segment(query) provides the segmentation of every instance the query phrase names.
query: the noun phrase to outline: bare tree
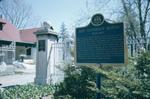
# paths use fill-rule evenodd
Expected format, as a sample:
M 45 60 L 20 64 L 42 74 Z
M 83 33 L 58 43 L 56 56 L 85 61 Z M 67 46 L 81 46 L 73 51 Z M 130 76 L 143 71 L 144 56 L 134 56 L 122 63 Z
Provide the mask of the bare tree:
M 95 0 L 91 2 L 87 2 L 86 4 L 87 10 L 88 8 L 88 14 L 89 12 L 91 15 L 90 8 L 92 8 L 93 7 L 88 5 L 93 5 L 95 8 L 92 13 L 92 14 L 97 13 L 105 13 L 107 12 L 108 19 L 113 19 L 110 17 L 114 17 L 117 19 L 114 21 L 109 20 L 107 21 L 115 22 L 120 21 L 124 21 L 125 23 L 125 31 L 128 37 L 129 39 L 130 37 L 131 42 L 136 43 L 140 48 L 143 47 L 146 49 L 148 49 L 148 45 L 150 47 L 148 40 L 148 39 L 150 35 L 150 0 L 104 0 L 106 1 L 99 0 Z M 81 22 L 82 19 L 86 19 L 85 18 L 84 16 L 83 18 L 81 18 L 79 22 Z M 87 20 L 89 18 L 88 16 Z
M 126 20 L 129 26 L 128 26 L 131 33 L 130 36 L 131 37 L 138 40 L 139 44 L 140 43 L 146 50 L 148 46 L 147 37 L 149 36 L 150 32 L 150 26 L 149 21 L 150 23 L 150 0 L 121 0 L 123 6 L 123 10 L 125 17 L 126 15 L 127 20 Z M 144 42 L 142 43 L 141 43 L 141 39 Z M 132 19 L 134 18 L 135 20 Z
M 0 14 L 2 14 L 2 15 L 5 19 L 9 21 L 13 24 L 18 28 L 24 28 L 29 24 L 29 20 L 30 20 L 32 15 L 32 11 L 31 6 L 26 4 L 23 0 L 2 0 L 0 4 Z

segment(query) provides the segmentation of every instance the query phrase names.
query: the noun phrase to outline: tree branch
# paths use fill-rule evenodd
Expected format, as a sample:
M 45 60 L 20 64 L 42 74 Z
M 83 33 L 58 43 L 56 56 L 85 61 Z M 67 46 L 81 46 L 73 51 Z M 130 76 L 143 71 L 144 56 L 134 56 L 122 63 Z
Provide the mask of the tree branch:
M 16 26 L 17 28 L 21 28 L 28 24 L 29 21 L 28 20 L 32 18 L 30 16 L 32 15 L 31 11 L 32 11 L 30 6 L 25 4 L 22 0 L 7 0 L 9 1 L 4 0 L 4 3 L 3 1 L 1 5 L 0 3 L 0 9 L 2 13 L 3 14 L 5 19 L 6 19 Z
M 130 17 L 126 4 L 124 0 L 121 0 L 123 5 L 124 10 L 128 19 L 130 26 L 133 32 L 134 37 L 136 38 L 136 34 L 137 34 L 134 27 L 133 23 L 130 18 Z
M 149 6 L 150 4 L 150 0 L 147 0 L 147 3 L 144 16 L 144 21 L 143 22 L 145 25 L 148 14 L 149 9 L 150 10 Z

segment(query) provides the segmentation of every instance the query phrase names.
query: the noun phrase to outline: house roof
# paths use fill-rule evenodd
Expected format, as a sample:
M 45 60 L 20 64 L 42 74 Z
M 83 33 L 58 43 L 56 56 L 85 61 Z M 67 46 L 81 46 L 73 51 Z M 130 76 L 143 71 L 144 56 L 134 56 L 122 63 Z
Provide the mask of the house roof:
M 14 25 L 7 21 L 1 18 L 0 19 L 0 23 L 4 24 L 3 25 L 3 29 L 1 30 L 0 31 L 0 40 L 3 41 L 12 41 L 26 43 L 35 43 L 36 41 L 36 35 L 35 37 L 34 32 L 35 32 L 40 28 L 36 28 L 28 29 L 18 30 Z
M 1 30 L 0 31 L 0 41 L 14 41 L 20 44 L 21 43 L 35 44 L 36 40 L 36 35 L 33 33 L 39 31 L 43 31 L 43 30 L 47 32 L 49 30 L 47 29 L 36 28 L 26 29 L 18 30 L 14 25 L 7 21 L 1 18 L 0 19 L 0 23 L 4 24 L 3 25 L 3 29 Z M 48 32 L 52 35 L 58 36 L 57 35 L 57 33 L 53 32 Z
M 31 29 L 26 29 L 20 30 L 20 37 L 23 42 L 31 43 L 35 43 L 36 41 L 36 35 L 33 33 L 39 30 L 39 28 L 33 28 Z
M 0 40 L 12 41 L 21 42 L 19 30 L 17 30 L 17 28 L 13 25 L 7 21 L 3 19 L 0 18 L 0 23 L 4 24 L 3 25 L 3 30 L 0 30 Z

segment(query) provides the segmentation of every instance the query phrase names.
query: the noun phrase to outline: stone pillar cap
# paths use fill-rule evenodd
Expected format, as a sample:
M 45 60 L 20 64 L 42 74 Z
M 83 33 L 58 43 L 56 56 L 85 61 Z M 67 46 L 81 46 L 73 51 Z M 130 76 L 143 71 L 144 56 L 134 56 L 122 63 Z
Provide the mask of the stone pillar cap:
M 33 34 L 38 35 L 52 35 L 57 36 L 59 35 L 55 32 L 54 31 L 53 27 L 46 22 L 43 22 L 43 23 L 40 28 L 40 29 Z

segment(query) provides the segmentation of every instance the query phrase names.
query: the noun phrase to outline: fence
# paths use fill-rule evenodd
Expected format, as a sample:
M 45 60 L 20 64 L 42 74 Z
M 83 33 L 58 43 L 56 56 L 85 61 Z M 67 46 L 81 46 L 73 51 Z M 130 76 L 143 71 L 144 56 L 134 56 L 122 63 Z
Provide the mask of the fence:
M 64 71 L 63 71 L 66 65 L 71 63 L 71 48 L 69 43 L 54 43 L 52 46 L 53 54 L 54 52 L 53 56 L 54 66 L 52 72 L 53 70 L 53 72 L 51 76 L 53 81 L 53 83 L 60 82 L 64 79 Z
M 3 62 L 5 62 L 7 64 L 12 64 L 15 59 L 15 42 L 11 42 L 11 44 L 9 45 L 4 45 L 0 46 L 0 63 Z

